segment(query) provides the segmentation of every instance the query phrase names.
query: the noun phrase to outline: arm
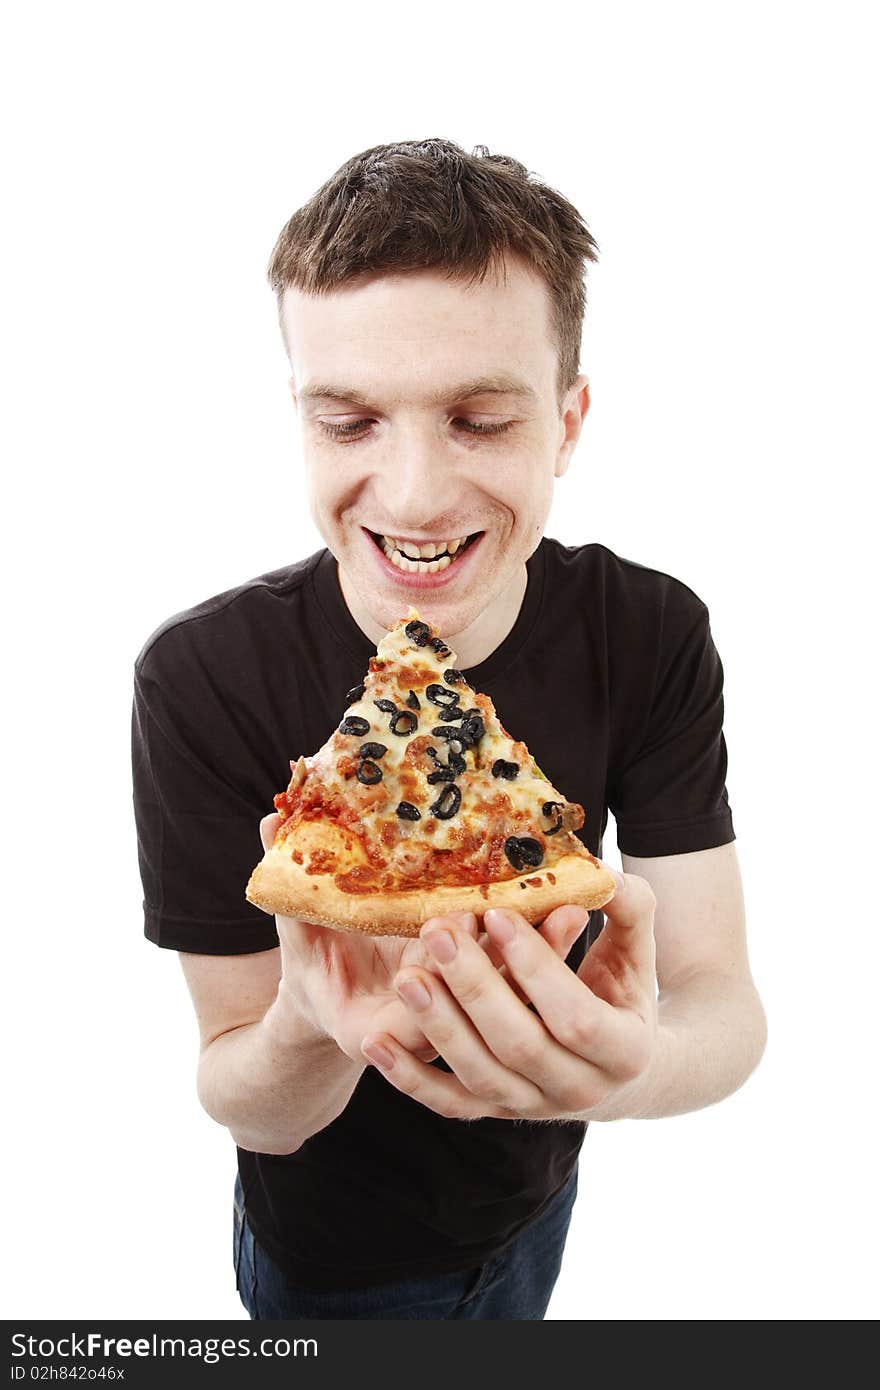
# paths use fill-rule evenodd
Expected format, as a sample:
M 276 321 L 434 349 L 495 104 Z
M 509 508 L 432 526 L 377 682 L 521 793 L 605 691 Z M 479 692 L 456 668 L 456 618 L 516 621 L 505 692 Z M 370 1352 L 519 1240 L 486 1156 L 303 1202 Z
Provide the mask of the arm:
M 330 1037 L 314 1028 L 278 989 L 281 978 L 280 949 L 239 956 L 179 955 L 196 1010 L 200 1034 L 198 1094 L 206 1113 L 228 1129 L 239 1146 L 260 1153 L 288 1154 L 297 1150 L 310 1136 L 329 1125 L 346 1107 L 364 1067 L 352 1061 Z
M 692 1111 L 721 1100 L 741 1086 L 760 1061 L 766 1041 L 766 1019 L 750 973 L 746 944 L 744 899 L 735 844 L 686 854 L 647 858 L 621 855 L 626 873 L 640 876 L 650 884 L 656 898 L 654 925 L 658 995 L 656 1039 L 647 1071 L 600 1107 L 592 1119 L 655 1118 Z
M 387 981 L 407 947 L 399 937 L 380 942 L 315 926 L 287 917 L 275 916 L 281 947 L 245 955 L 221 956 L 181 953 L 180 958 L 197 1014 L 201 1044 L 198 1077 L 198 1096 L 208 1115 L 227 1127 L 239 1146 L 257 1152 L 283 1154 L 293 1153 L 312 1135 L 327 1127 L 345 1108 L 366 1065 L 359 1052 L 363 1031 L 374 1017 L 395 1019 L 404 1012 Z M 404 1035 L 420 1056 L 435 1057 L 419 1027 L 405 1027 Z M 264 816 L 259 829 L 264 849 L 272 842 L 280 817 Z M 421 948 L 409 942 L 409 950 L 421 955 Z

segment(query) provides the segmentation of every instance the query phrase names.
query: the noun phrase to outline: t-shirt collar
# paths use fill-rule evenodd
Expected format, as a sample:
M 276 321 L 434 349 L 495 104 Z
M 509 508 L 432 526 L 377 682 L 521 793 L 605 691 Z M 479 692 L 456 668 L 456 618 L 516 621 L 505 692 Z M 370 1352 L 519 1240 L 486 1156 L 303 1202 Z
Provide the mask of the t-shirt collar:
M 540 615 L 544 597 L 546 565 L 546 540 L 542 539 L 537 548 L 527 561 L 527 587 L 516 619 L 511 630 L 495 650 L 484 661 L 466 671 L 470 683 L 478 690 L 486 680 L 496 676 L 513 663 L 526 643 Z M 375 654 L 375 646 L 360 628 L 347 607 L 339 583 L 336 557 L 325 547 L 319 554 L 311 576 L 315 599 L 336 639 L 352 654 L 358 665 L 366 669 L 371 656 Z

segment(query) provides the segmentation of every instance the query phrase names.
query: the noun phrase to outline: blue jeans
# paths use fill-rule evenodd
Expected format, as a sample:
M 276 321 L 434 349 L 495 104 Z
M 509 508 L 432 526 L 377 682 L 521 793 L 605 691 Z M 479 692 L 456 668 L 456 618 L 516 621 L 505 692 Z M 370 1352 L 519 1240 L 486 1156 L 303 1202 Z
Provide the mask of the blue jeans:
M 236 1177 L 234 1211 L 234 1255 L 239 1296 L 251 1319 L 460 1319 L 543 1320 L 559 1271 L 577 1188 L 578 1166 L 538 1219 L 525 1229 L 504 1251 L 478 1266 L 457 1272 L 404 1279 L 380 1285 L 327 1292 L 304 1290 L 291 1285 L 283 1272 L 256 1243 L 243 1212 L 241 1181 Z

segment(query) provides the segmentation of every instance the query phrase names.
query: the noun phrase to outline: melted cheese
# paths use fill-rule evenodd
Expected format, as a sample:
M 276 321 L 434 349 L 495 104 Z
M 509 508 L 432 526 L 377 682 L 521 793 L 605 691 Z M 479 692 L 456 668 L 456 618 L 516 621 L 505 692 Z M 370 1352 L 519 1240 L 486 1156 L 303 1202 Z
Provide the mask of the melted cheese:
M 381 839 L 388 849 L 387 859 L 405 873 L 416 875 L 424 860 L 424 847 L 475 852 L 474 831 L 484 855 L 497 837 L 529 836 L 538 840 L 549 863 L 571 847 L 571 836 L 563 829 L 548 837 L 559 813 L 543 816 L 542 807 L 549 800 L 570 806 L 539 771 L 524 744 L 516 742 L 503 731 L 489 696 L 477 694 L 465 681 L 447 682 L 444 673 L 457 665 L 454 650 L 441 657 L 430 645 L 433 629 L 422 647 L 406 634 L 407 623 L 420 620 L 413 609 L 382 638 L 365 679 L 363 696 L 346 709 L 340 721 L 359 717 L 369 725 L 365 733 L 348 735 L 337 730 L 308 764 L 328 787 L 361 808 L 361 823 L 368 838 Z M 447 722 L 442 707 L 428 700 L 425 688 L 434 683 L 456 693 L 462 709 L 479 708 L 486 732 L 475 748 L 459 748 L 466 767 L 452 782 L 428 783 L 427 776 L 449 758 L 448 742 L 430 731 Z M 388 751 L 375 761 L 384 775 L 374 790 L 357 781 L 354 773 L 362 743 L 381 742 Z M 376 707 L 375 700 L 390 700 L 397 710 L 410 712 L 417 722 L 411 733 L 391 733 L 392 714 Z M 432 815 L 430 809 L 449 786 L 456 786 L 462 795 L 458 811 L 448 819 Z M 491 768 L 498 758 L 518 765 L 522 769 L 514 780 L 492 777 Z M 422 814 L 417 822 L 399 818 L 395 812 L 401 799 L 412 802 Z M 433 759 L 424 752 L 406 759 L 413 740 L 427 737 L 437 754 Z M 410 690 L 416 694 L 421 708 L 412 711 L 406 702 Z

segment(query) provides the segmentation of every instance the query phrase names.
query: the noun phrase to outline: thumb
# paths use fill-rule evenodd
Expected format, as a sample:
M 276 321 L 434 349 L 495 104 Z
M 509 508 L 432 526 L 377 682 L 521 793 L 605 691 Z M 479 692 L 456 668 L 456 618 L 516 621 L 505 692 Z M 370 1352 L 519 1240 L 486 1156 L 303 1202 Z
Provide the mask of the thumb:
M 640 964 L 649 965 L 653 970 L 654 952 L 653 926 L 657 902 L 652 886 L 641 876 L 625 873 L 603 864 L 616 881 L 616 894 L 602 907 L 606 920 L 605 933 Z
M 282 822 L 281 816 L 277 813 L 271 813 L 261 819 L 259 828 L 260 836 L 264 851 L 268 851 L 273 843 L 277 832 Z

